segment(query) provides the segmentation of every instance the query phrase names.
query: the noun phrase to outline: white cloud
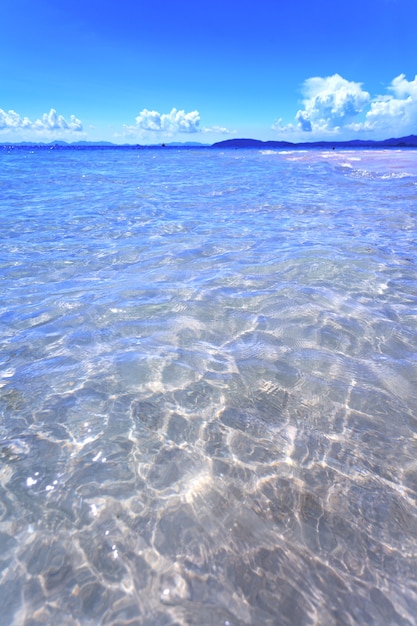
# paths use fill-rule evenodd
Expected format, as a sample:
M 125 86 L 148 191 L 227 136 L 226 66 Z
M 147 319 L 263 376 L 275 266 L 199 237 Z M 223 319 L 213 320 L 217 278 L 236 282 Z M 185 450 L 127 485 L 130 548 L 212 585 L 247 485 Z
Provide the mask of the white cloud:
M 304 135 L 309 132 L 316 137 L 329 134 L 352 137 L 352 131 L 359 135 L 385 138 L 389 135 L 398 136 L 417 132 L 417 76 L 409 82 L 403 73 L 393 79 L 387 89 L 389 93 L 373 96 L 363 89 L 361 83 L 347 80 L 338 74 L 327 77 L 313 77 L 306 80 L 303 85 L 303 108 L 298 111 L 295 117 L 295 123 L 284 124 L 281 118 L 271 127 L 282 135 Z
M 194 111 L 187 113 L 183 110 L 178 110 L 174 107 L 170 113 L 160 113 L 156 111 L 150 111 L 144 108 L 136 118 L 136 127 L 141 130 L 148 131 L 172 133 L 192 133 L 199 132 L 200 115 L 198 111 Z
M 366 115 L 366 121 L 362 124 L 358 125 L 359 129 L 386 129 L 392 127 L 395 123 L 395 127 L 406 132 L 415 132 L 417 121 L 417 74 L 413 81 L 408 81 L 403 73 L 393 79 L 389 88 L 392 94 L 378 96 L 372 101 L 370 109 Z
M 13 110 L 5 111 L 0 108 L 0 131 L 4 130 L 8 131 L 12 130 L 26 130 L 56 133 L 56 131 L 74 131 L 78 132 L 83 130 L 82 122 L 73 115 L 70 116 L 70 121 L 67 121 L 62 115 L 58 115 L 55 109 L 50 109 L 49 113 L 45 113 L 40 120 L 31 121 L 28 117 L 23 117 Z
M 6 129 L 27 128 L 32 128 L 32 123 L 27 117 L 23 118 L 13 110 L 10 110 L 7 112 L 0 108 L 0 130 Z
M 70 120 L 68 123 L 62 115 L 58 115 L 55 109 L 51 109 L 49 113 L 42 116 L 42 120 L 37 120 L 34 125 L 42 130 L 60 130 L 62 129 L 67 130 L 78 131 L 82 131 L 82 122 L 73 115 L 70 116 Z
M 297 112 L 296 119 L 301 130 L 309 132 L 314 130 L 333 131 L 353 121 L 357 115 L 361 113 L 370 101 L 370 94 L 362 89 L 362 84 L 345 79 L 337 74 L 327 77 L 313 77 L 306 80 L 303 87 L 303 92 L 306 97 L 303 102 L 305 108 Z
M 273 122 L 272 129 L 278 132 L 283 134 L 288 135 L 288 133 L 293 133 L 297 131 L 297 127 L 293 124 L 292 123 L 286 124 L 283 122 L 282 118 L 278 118 L 274 123 Z
M 211 126 L 213 127 L 204 127 L 202 128 L 202 132 L 207 133 L 213 133 L 223 135 L 227 135 L 234 134 L 237 132 L 234 130 L 230 130 L 225 127 L 215 126 Z
M 168 113 L 163 113 L 153 110 L 149 110 L 144 108 L 135 119 L 136 125 L 124 125 L 124 135 L 130 138 L 139 136 L 142 141 L 155 141 L 155 134 L 163 135 L 164 139 L 168 137 L 172 139 L 175 138 L 179 139 L 179 135 L 187 133 L 202 133 L 206 135 L 212 135 L 214 142 L 220 135 L 227 135 L 235 133 L 226 127 L 214 125 L 209 127 L 200 126 L 200 113 L 196 110 L 188 112 L 174 108 Z M 118 134 L 117 139 L 121 138 Z

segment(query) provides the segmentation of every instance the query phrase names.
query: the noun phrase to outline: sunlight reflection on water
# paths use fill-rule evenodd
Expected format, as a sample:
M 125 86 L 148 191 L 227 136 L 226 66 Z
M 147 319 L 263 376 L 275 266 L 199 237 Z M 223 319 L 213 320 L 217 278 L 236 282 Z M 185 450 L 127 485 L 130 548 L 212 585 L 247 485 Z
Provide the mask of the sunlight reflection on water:
M 242 624 L 413 624 L 417 610 L 416 583 L 417 322 L 416 215 L 417 153 L 413 151 L 277 152 L 196 150 L 182 151 L 22 151 L 2 152 L 2 227 L 0 329 L 0 602 L 5 623 L 10 624 Z

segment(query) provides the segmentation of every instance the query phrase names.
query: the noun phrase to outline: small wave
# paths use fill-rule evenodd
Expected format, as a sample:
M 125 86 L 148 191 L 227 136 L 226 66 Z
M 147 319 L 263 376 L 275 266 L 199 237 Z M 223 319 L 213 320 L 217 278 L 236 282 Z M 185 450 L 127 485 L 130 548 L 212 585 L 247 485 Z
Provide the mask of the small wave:
M 364 178 L 374 180 L 382 180 L 387 181 L 394 180 L 398 180 L 411 178 L 415 178 L 415 175 L 407 172 L 397 172 L 381 173 L 373 171 L 366 169 L 361 169 L 355 168 L 349 164 L 343 164 L 343 167 L 350 169 L 354 175 L 359 178 Z
M 381 176 L 381 179 L 385 180 L 408 178 L 413 177 L 413 174 L 405 172 L 390 172 L 392 173 L 385 174 Z

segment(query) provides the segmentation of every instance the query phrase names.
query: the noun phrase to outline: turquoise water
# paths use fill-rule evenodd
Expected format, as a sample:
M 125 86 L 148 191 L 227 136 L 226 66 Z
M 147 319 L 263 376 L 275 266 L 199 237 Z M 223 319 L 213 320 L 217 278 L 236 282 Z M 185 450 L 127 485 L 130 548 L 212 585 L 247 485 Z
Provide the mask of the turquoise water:
M 0 160 L 0 623 L 14 626 L 59 625 L 287 625 L 416 624 L 417 599 L 417 150 L 368 151 L 146 150 L 3 149 Z

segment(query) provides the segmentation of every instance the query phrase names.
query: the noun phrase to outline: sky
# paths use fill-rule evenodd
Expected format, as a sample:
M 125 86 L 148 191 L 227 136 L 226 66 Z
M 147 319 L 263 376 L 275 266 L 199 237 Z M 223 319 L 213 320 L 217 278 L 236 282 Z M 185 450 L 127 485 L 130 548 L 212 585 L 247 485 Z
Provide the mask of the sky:
M 107 141 L 123 144 L 156 144 L 172 142 L 212 143 L 237 136 L 269 140 L 306 141 L 364 138 L 379 139 L 417 134 L 417 0 L 158 0 L 35 0 L 0 0 L 0 142 Z

